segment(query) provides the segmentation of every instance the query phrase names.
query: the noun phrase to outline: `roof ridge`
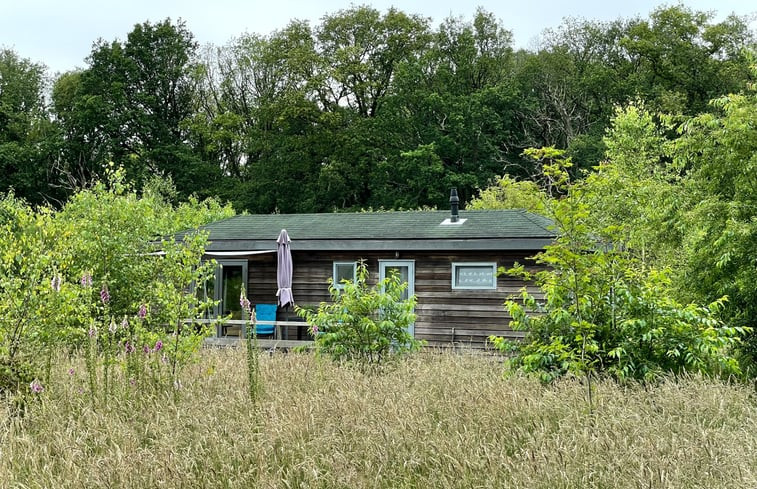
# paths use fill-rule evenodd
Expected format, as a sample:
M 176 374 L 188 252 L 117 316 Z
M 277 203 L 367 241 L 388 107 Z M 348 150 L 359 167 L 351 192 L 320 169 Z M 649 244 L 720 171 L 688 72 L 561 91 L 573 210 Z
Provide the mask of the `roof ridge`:
M 518 209 L 524 216 L 527 219 L 533 224 L 550 233 L 554 233 L 556 231 L 553 229 L 549 229 L 549 227 L 544 225 L 544 223 L 539 221 L 535 218 L 538 214 L 533 213 L 523 208 L 520 209 Z M 547 220 L 552 221 L 544 216 L 538 215 L 541 218 Z M 554 222 L 551 224 L 554 225 Z

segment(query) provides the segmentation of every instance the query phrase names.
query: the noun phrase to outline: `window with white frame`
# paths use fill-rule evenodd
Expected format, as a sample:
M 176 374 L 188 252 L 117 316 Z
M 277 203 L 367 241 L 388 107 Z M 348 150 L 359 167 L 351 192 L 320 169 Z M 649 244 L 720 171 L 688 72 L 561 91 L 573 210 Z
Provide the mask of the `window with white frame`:
M 452 263 L 452 290 L 496 290 L 496 262 L 460 262 L 458 263 Z
M 344 280 L 348 280 L 352 282 L 356 281 L 357 262 L 353 261 L 335 261 L 333 264 L 333 284 L 336 289 L 344 289 Z

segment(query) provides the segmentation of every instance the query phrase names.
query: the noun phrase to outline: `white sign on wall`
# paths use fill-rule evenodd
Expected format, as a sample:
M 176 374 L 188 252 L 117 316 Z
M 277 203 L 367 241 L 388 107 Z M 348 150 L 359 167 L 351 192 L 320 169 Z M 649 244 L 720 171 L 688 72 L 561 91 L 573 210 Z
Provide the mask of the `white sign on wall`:
M 496 289 L 496 263 L 452 263 L 452 289 Z

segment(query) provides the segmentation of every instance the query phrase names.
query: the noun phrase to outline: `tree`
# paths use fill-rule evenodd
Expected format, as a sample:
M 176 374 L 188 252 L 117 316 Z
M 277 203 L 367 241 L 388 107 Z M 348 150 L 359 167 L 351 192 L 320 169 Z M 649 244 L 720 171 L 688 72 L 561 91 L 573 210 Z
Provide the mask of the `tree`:
M 149 258 L 164 237 L 233 215 L 233 210 L 228 206 L 222 206 L 213 200 L 200 202 L 195 199 L 175 207 L 165 199 L 164 193 L 170 193 L 170 184 L 152 182 L 140 195 L 125 179 L 125 170 L 110 166 L 107 182 L 98 182 L 92 188 L 77 192 L 55 216 L 56 224 L 65 229 L 76 229 L 59 237 L 56 249 L 69 258 L 68 278 L 73 280 L 85 273 L 91 274 L 98 288 L 106 285 L 110 293 L 109 310 L 117 317 L 132 316 L 139 306 L 153 296 L 153 290 L 162 279 L 159 274 L 159 266 Z M 162 191 L 168 185 L 169 192 Z
M 51 169 L 48 161 L 54 159 L 57 142 L 57 133 L 49 120 L 44 97 L 46 82 L 44 66 L 20 57 L 9 49 L 0 49 L 0 172 L 3 176 L 0 191 L 6 192 L 11 189 L 20 197 L 34 203 L 41 203 L 60 198 L 61 194 L 49 186 Z
M 275 32 L 268 36 L 246 35 L 207 55 L 202 73 L 200 107 L 191 124 L 193 142 L 208 159 L 218 161 L 226 178 L 224 188 L 219 190 L 220 195 L 234 202 L 239 207 L 258 212 L 299 212 L 312 211 L 316 205 L 315 192 L 323 151 L 334 151 L 328 142 L 333 135 L 328 124 L 324 124 L 321 111 L 315 101 L 314 70 L 319 59 L 315 49 L 315 40 L 308 24 L 294 21 L 283 30 Z
M 712 24 L 713 13 L 694 11 L 684 6 L 658 7 L 647 20 L 638 19 L 630 24 L 620 43 L 637 69 L 634 77 L 639 88 L 653 108 L 666 112 L 681 112 L 691 115 L 708 110 L 708 100 L 730 92 L 736 92 L 744 86 L 749 77 L 749 63 L 746 57 L 746 50 L 754 47 L 754 38 L 748 27 L 747 19 L 731 15 L 718 24 Z
M 216 164 L 203 162 L 187 143 L 186 123 L 192 114 L 194 93 L 192 60 L 197 44 L 183 22 L 173 23 L 169 19 L 155 24 L 148 22 L 136 25 L 125 41 L 97 42 L 88 60 L 90 66 L 79 74 L 66 75 L 60 79 L 54 91 L 59 118 L 72 145 L 68 156 L 74 158 L 67 171 L 72 176 L 78 162 L 89 158 L 81 153 L 92 152 L 99 159 L 87 163 L 88 172 L 103 176 L 108 160 L 116 161 L 125 168 L 129 179 L 139 185 L 154 174 L 172 178 L 180 194 L 185 197 L 194 192 L 202 196 L 210 196 L 220 175 Z
M 316 34 L 325 63 L 319 99 L 326 109 L 332 110 L 344 103 L 362 117 L 373 117 L 378 114 L 384 97 L 392 91 L 395 72 L 401 64 L 410 62 L 426 47 L 428 40 L 428 20 L 417 16 L 410 16 L 391 7 L 383 17 L 379 11 L 366 6 L 362 6 L 340 11 L 335 14 L 325 16 Z
M 59 238 L 51 210 L 43 208 L 37 211 L 10 193 L 0 200 L 0 245 L 4 251 L 0 257 L 0 370 L 0 396 L 25 390 L 34 379 L 45 383 L 49 374 L 49 361 L 53 347 L 59 345 L 61 339 L 70 340 L 70 327 L 82 313 L 79 303 L 81 296 L 77 288 L 62 278 L 70 264 L 67 254 L 56 251 L 56 243 Z
M 757 201 L 753 177 L 757 136 L 754 130 L 757 98 L 753 89 L 739 95 L 730 95 L 714 100 L 708 112 L 692 117 L 655 115 L 635 105 L 618 112 L 606 139 L 608 162 L 599 167 L 599 174 L 587 177 L 597 190 L 591 206 L 605 224 L 618 226 L 630 246 L 640 251 L 644 262 L 657 267 L 671 267 L 673 277 L 671 292 L 680 301 L 712 302 L 723 296 L 730 298 L 722 313 L 731 326 L 754 328 L 757 298 L 751 285 L 755 279 L 753 261 L 756 230 L 754 220 Z M 741 349 L 745 370 L 753 372 L 757 349 L 754 334 Z
M 518 180 L 506 174 L 496 180 L 494 184 L 480 191 L 479 195 L 471 200 L 468 206 L 469 209 L 522 209 L 539 214 L 545 214 L 543 195 L 540 188 L 535 182 L 528 180 Z
M 741 326 L 757 327 L 757 290 L 754 286 L 757 275 L 755 264 L 755 244 L 757 240 L 757 137 L 757 90 L 753 87 L 742 95 L 730 95 L 716 99 L 711 103 L 718 113 L 698 115 L 678 126 L 681 136 L 673 142 L 671 153 L 673 165 L 686 171 L 682 184 L 682 201 L 678 208 L 680 236 L 678 244 L 686 259 L 680 273 L 684 296 L 705 300 L 714 296 L 727 295 L 730 299 L 728 311 L 730 321 Z M 757 335 L 752 335 L 744 349 L 745 360 L 752 372 L 757 371 Z
M 111 141 L 109 135 L 100 129 L 99 115 L 89 107 L 98 101 L 85 93 L 82 83 L 83 71 L 72 71 L 61 75 L 55 82 L 52 89 L 52 111 L 55 116 L 56 126 L 60 129 L 62 142 L 55 170 L 56 184 L 64 188 L 68 195 L 75 193 L 77 189 L 89 186 L 105 175 L 105 170 L 111 157 Z
M 456 18 L 447 19 L 434 34 L 429 46 L 414 63 L 405 64 L 397 71 L 396 94 L 387 99 L 379 134 L 392 134 L 391 144 L 398 149 L 384 155 L 386 162 L 377 174 L 377 181 L 384 179 L 388 169 L 390 180 L 399 182 L 404 164 L 401 154 L 433 146 L 433 151 L 443 165 L 442 179 L 427 180 L 426 185 L 450 187 L 457 186 L 463 200 L 468 200 L 475 188 L 484 186 L 493 178 L 504 171 L 509 159 L 521 139 L 513 119 L 520 94 L 510 80 L 513 64 L 511 44 L 512 36 L 493 15 L 479 9 L 471 22 Z M 444 205 L 443 201 L 436 200 L 439 190 L 434 190 L 434 199 L 421 204 Z M 390 199 L 382 205 L 393 205 Z
M 443 164 L 435 151 L 434 144 L 421 146 L 414 150 L 400 153 L 399 158 L 379 162 L 371 182 L 372 195 L 381 196 L 380 200 L 375 201 L 379 207 L 384 206 L 394 209 L 415 209 L 427 204 L 444 205 L 448 191 Z
M 621 20 L 606 22 L 568 18 L 555 30 L 548 29 L 542 35 L 539 50 L 535 53 L 523 56 L 516 75 L 526 98 L 517 118 L 522 121 L 526 137 L 531 146 L 555 146 L 567 149 L 574 159 L 587 167 L 597 163 L 602 157 L 601 137 L 611 116 L 614 104 L 627 100 L 635 92 L 630 82 L 633 69 L 619 43 L 627 28 L 627 21 Z
M 720 297 L 706 306 L 680 303 L 671 297 L 671 285 L 665 270 L 657 270 L 639 259 L 638 251 L 628 246 L 620 226 L 603 223 L 589 204 L 596 199 L 596 181 L 602 177 L 570 184 L 566 169 L 570 164 L 559 152 L 530 151 L 532 157 L 553 156 L 544 165 L 545 175 L 560 188 L 561 197 L 556 199 L 545 195 L 546 214 L 554 223 L 558 238 L 534 259 L 547 267 L 532 274 L 517 266 L 507 272 L 535 280 L 545 298 L 540 302 L 524 288 L 520 300 L 508 299 L 506 306 L 512 318 L 511 328 L 527 332 L 524 343 L 514 345 L 500 338 L 493 341 L 503 350 L 514 349 L 516 354 L 508 363 L 512 368 L 537 373 L 546 382 L 569 373 L 586 377 L 590 382 L 593 375 L 609 374 L 619 379 L 651 380 L 665 373 L 679 374 L 692 371 L 708 374 L 739 374 L 739 366 L 731 354 L 747 328 L 722 323 L 717 317 L 728 298 Z
M 0 243 L 5 251 L 0 259 L 0 363 L 0 393 L 22 389 L 35 379 L 44 383 L 49 376 L 49 361 L 55 347 L 79 347 L 88 340 L 92 392 L 96 388 L 95 360 L 104 354 L 104 378 L 108 379 L 108 372 L 118 345 L 130 353 L 136 344 L 154 346 L 159 339 L 167 344 L 166 324 L 176 333 L 170 350 L 163 352 L 172 365 L 171 380 L 175 380 L 179 368 L 199 346 L 204 333 L 183 325 L 184 320 L 200 315 L 204 307 L 190 291 L 192 284 L 201 282 L 212 269 L 212 263 L 200 264 L 207 236 L 190 233 L 178 243 L 170 235 L 234 214 L 231 209 L 212 200 L 199 202 L 195 198 L 174 208 L 162 195 L 171 185 L 154 182 L 139 195 L 125 183 L 123 169 L 111 170 L 109 181 L 76 193 L 59 212 L 44 207 L 33 208 L 9 194 L 0 201 Z
M 643 261 L 660 268 L 675 267 L 680 255 L 673 244 L 681 234 L 674 229 L 677 218 L 675 208 L 684 197 L 683 188 L 679 185 L 681 174 L 680 169 L 668 164 L 671 143 L 660 125 L 660 116 L 654 114 L 640 104 L 632 104 L 617 110 L 604 139 L 606 149 L 605 160 L 586 176 L 587 182 L 594 190 L 590 204 L 599 226 L 616 226 L 623 237 L 623 241 L 640 252 Z

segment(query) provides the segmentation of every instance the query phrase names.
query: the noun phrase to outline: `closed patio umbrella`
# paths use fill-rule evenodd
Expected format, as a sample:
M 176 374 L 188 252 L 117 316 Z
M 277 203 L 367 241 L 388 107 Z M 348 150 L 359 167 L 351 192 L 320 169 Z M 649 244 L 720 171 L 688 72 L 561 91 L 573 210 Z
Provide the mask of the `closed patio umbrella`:
M 277 294 L 279 305 L 283 307 L 289 304 L 294 304 L 294 300 L 292 292 L 292 280 L 293 266 L 290 245 L 291 241 L 286 230 L 282 228 L 277 240 L 277 277 L 278 289 Z

